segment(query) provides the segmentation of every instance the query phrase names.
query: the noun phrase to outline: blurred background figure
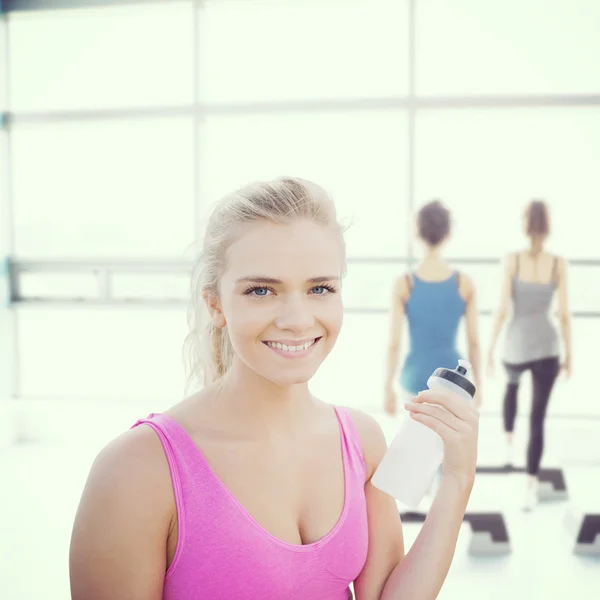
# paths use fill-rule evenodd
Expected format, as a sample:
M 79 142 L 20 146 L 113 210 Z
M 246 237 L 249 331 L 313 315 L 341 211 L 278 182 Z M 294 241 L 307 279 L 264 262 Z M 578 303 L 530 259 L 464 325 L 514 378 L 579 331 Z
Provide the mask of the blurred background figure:
M 399 363 L 402 333 L 405 317 L 409 328 L 410 349 L 401 369 L 400 384 L 402 402 L 408 401 L 419 392 L 427 389 L 427 381 L 437 367 L 454 369 L 462 357 L 457 347 L 457 336 L 460 322 L 465 316 L 468 356 L 474 371 L 471 375 L 478 390 L 475 400 L 477 408 L 481 403 L 480 350 L 475 288 L 472 280 L 465 274 L 452 268 L 443 256 L 443 248 L 451 233 L 451 213 L 438 199 L 423 206 L 417 214 L 417 236 L 424 248 L 424 256 L 417 268 L 397 278 L 393 287 L 385 388 L 385 411 L 390 415 L 397 415 L 396 375 Z
M 508 378 L 503 404 L 504 427 L 508 448 L 507 464 L 512 464 L 513 434 L 517 412 L 517 397 L 521 375 L 527 371 L 531 372 L 533 386 L 530 419 L 530 426 L 526 465 L 528 476 L 528 485 L 524 508 L 529 511 L 536 504 L 538 491 L 537 478 L 544 448 L 544 423 L 548 405 L 555 381 L 561 367 L 561 351 L 558 332 L 552 322 L 550 312 L 555 294 L 558 299 L 558 312 L 563 342 L 563 370 L 571 377 L 572 354 L 571 331 L 567 283 L 567 263 L 565 259 L 545 251 L 545 243 L 550 233 L 550 219 L 548 205 L 542 200 L 533 200 L 527 207 L 524 214 L 524 232 L 530 243 L 526 250 L 512 253 L 506 258 L 503 284 L 499 307 L 496 315 L 488 357 L 488 367 L 493 370 L 495 358 L 496 343 L 511 309 L 512 315 L 508 328 L 503 350 L 502 359 Z

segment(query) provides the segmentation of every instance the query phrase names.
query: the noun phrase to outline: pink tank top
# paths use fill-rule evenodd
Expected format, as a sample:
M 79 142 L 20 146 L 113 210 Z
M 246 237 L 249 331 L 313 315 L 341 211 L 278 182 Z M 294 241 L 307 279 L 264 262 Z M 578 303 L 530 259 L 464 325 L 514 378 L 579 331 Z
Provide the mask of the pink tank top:
M 348 600 L 350 583 L 360 574 L 366 560 L 368 545 L 367 512 L 364 490 L 366 471 L 360 440 L 351 417 L 345 409 L 334 407 L 340 427 L 345 485 L 345 498 L 341 516 L 332 530 L 319 541 L 305 545 L 290 544 L 273 536 L 254 520 L 215 474 L 198 448 L 182 427 L 173 419 L 163 414 L 154 414 L 135 423 L 133 427 L 143 423 L 153 428 L 161 440 L 170 469 L 178 517 L 178 543 L 174 559 L 165 576 L 163 600 L 237 600 L 248 598 L 259 600 Z

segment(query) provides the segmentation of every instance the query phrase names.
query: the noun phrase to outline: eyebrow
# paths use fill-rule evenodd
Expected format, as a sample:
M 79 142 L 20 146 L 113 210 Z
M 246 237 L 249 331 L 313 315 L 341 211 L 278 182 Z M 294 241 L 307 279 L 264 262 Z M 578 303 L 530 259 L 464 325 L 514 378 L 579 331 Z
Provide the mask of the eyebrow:
M 235 281 L 236 284 L 247 282 L 263 284 L 272 284 L 274 285 L 283 283 L 282 280 L 263 276 L 249 276 L 240 278 Z M 339 280 L 340 278 L 336 276 L 321 276 L 319 277 L 314 277 L 307 280 L 307 282 L 312 283 L 317 283 L 326 281 L 330 281 Z

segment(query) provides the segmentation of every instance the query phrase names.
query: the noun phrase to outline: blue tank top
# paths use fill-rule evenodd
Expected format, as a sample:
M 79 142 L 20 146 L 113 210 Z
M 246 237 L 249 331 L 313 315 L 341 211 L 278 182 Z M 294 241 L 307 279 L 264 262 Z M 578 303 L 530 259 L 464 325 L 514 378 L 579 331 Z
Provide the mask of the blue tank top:
M 455 369 L 460 356 L 456 347 L 458 327 L 467 305 L 459 293 L 458 275 L 455 271 L 449 279 L 443 281 L 427 282 L 413 274 L 413 287 L 405 307 L 405 312 L 408 320 L 410 345 L 409 352 L 403 367 L 401 377 L 401 386 L 409 392 L 415 394 L 427 388 L 427 381 L 435 369 L 442 367 Z

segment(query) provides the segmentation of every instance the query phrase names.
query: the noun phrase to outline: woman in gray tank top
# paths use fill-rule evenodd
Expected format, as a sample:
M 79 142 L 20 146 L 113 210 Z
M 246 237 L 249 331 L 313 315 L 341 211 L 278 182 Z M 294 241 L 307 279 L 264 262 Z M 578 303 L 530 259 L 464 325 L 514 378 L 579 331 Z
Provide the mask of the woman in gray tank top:
M 488 358 L 488 367 L 493 370 L 496 344 L 512 304 L 512 316 L 507 329 L 503 353 L 503 361 L 508 377 L 503 407 L 504 425 L 509 451 L 508 465 L 512 463 L 511 455 L 514 425 L 517 412 L 517 395 L 520 378 L 524 371 L 531 371 L 533 393 L 526 467 L 529 478 L 524 509 L 529 510 L 537 503 L 538 475 L 544 444 L 544 422 L 547 408 L 554 384 L 561 367 L 559 358 L 561 353 L 558 331 L 550 317 L 550 311 L 554 295 L 558 296 L 559 316 L 564 347 L 564 361 L 562 365 L 569 377 L 571 373 L 571 332 L 567 290 L 567 261 L 544 251 L 544 245 L 549 233 L 549 219 L 548 208 L 543 201 L 535 200 L 530 203 L 525 212 L 525 231 L 530 240 L 530 250 L 509 255 L 506 261 L 504 280 L 499 309 L 496 315 Z

